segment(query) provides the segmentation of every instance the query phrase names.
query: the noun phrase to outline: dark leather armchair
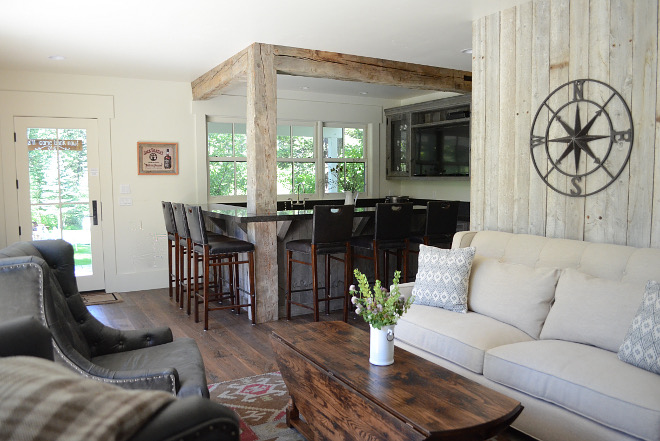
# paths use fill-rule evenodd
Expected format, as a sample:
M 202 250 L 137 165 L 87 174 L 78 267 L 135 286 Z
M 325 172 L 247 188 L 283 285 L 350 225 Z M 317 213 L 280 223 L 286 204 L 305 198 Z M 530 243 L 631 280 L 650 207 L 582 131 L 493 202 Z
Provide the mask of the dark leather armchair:
M 172 401 L 160 410 L 135 433 L 130 437 L 130 441 L 188 440 L 203 441 L 239 440 L 239 420 L 235 413 L 230 409 L 218 403 L 213 402 L 200 396 L 192 396 Z M 53 351 L 51 333 L 40 321 L 33 317 L 26 316 L 0 323 L 0 357 L 15 356 L 30 356 L 53 360 Z
M 154 389 L 168 391 L 180 397 L 194 395 L 209 397 L 202 358 L 194 339 L 185 338 L 174 340 L 170 329 L 166 327 L 152 329 L 123 331 L 105 326 L 88 311 L 78 291 L 74 273 L 73 247 L 62 239 L 14 243 L 0 252 L 0 323 L 19 316 L 34 316 L 51 331 L 55 361 L 65 365 L 84 376 L 131 389 Z

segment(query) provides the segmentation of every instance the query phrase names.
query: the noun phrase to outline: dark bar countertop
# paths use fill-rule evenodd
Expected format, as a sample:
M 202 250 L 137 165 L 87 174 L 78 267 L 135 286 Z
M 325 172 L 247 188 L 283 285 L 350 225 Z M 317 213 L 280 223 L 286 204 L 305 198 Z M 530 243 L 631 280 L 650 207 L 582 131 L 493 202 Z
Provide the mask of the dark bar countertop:
M 289 201 L 279 201 L 276 212 L 261 214 L 250 214 L 246 206 L 237 204 L 223 204 L 219 203 L 205 204 L 201 205 L 202 210 L 209 218 L 228 220 L 241 223 L 304 220 L 313 218 L 313 206 L 317 204 L 330 204 L 341 205 L 344 201 L 327 200 L 319 201 L 313 200 L 309 200 L 299 209 Z M 361 199 L 355 207 L 354 214 L 357 217 L 373 217 L 375 212 L 375 204 L 385 201 L 382 199 Z M 409 199 L 414 205 L 414 211 L 421 214 L 425 213 L 427 200 L 417 199 Z

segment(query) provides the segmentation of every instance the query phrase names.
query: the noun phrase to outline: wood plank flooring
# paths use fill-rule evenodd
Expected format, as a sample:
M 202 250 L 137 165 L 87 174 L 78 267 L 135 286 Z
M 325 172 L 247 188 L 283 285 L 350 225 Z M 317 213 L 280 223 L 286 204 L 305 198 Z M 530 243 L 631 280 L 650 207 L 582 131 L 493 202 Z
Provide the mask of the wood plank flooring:
M 203 331 L 203 322 L 195 323 L 192 315 L 188 316 L 174 301 L 169 298 L 167 289 L 120 293 L 124 302 L 102 305 L 87 306 L 91 313 L 104 324 L 121 329 L 136 329 L 160 326 L 167 326 L 171 328 L 175 338 L 188 337 L 195 339 L 200 349 L 205 364 L 208 382 L 212 383 L 231 380 L 271 372 L 278 370 L 271 345 L 270 336 L 272 330 L 295 323 L 312 322 L 312 315 L 296 316 L 289 323 L 285 320 L 256 325 L 251 324 L 246 313 L 237 315 L 229 310 L 210 311 L 209 316 L 209 331 Z M 349 324 L 368 330 L 368 325 L 352 312 L 349 316 Z M 342 311 L 338 310 L 327 316 L 321 313 L 321 320 L 341 320 Z

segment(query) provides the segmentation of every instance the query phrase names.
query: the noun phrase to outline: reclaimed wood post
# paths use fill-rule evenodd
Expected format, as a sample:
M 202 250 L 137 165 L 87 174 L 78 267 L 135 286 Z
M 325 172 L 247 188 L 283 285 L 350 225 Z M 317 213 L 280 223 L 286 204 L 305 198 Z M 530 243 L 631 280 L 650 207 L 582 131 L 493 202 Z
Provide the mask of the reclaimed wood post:
M 256 43 L 248 47 L 247 62 L 247 207 L 249 213 L 258 214 L 275 213 L 277 208 L 276 165 L 276 75 L 272 45 Z M 256 285 L 256 322 L 261 323 L 278 319 L 278 277 L 277 254 L 277 235 L 276 222 L 256 222 L 248 224 L 248 238 L 255 246 L 255 264 L 259 269 L 258 276 L 255 281 Z

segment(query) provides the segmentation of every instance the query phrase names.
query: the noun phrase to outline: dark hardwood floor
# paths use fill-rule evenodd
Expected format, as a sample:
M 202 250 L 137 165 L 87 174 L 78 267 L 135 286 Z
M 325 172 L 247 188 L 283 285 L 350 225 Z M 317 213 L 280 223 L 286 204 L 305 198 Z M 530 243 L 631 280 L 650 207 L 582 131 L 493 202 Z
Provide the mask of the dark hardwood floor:
M 312 322 L 312 315 L 296 316 L 289 323 L 284 319 L 279 321 L 256 325 L 251 325 L 247 313 L 235 314 L 228 310 L 210 311 L 209 316 L 209 330 L 204 332 L 202 322 L 198 323 L 169 298 L 167 289 L 154 290 L 120 293 L 123 302 L 104 305 L 94 305 L 88 307 L 91 313 L 104 324 L 121 329 L 135 329 L 162 326 L 167 326 L 171 328 L 175 338 L 190 337 L 195 339 L 203 356 L 209 383 L 225 381 L 271 372 L 278 370 L 271 345 L 270 336 L 272 330 L 295 323 Z M 352 313 L 349 316 L 349 323 L 368 331 L 368 325 L 359 317 Z M 321 320 L 341 320 L 341 309 L 327 316 L 321 313 Z

